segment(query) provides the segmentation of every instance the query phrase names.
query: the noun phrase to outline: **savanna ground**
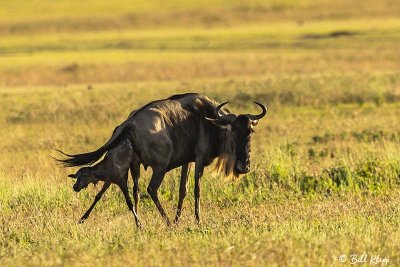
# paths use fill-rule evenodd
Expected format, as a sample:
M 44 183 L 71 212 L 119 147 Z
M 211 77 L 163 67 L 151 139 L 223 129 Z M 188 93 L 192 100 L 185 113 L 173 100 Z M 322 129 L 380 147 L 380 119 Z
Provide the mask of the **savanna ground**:
M 16 0 L 0 2 L 0 226 L 0 266 L 114 265 L 165 266 L 211 265 L 230 266 L 346 266 L 338 260 L 339 255 L 365 254 L 389 258 L 389 265 L 400 265 L 400 49 L 400 3 L 394 0 L 319 1 L 257 0 L 249 2 L 220 0 L 208 3 L 189 1 L 85 1 Z M 62 168 L 49 156 L 59 156 L 53 149 L 58 148 L 71 153 L 93 150 L 107 141 L 114 128 L 133 110 L 150 101 L 178 93 L 194 91 L 204 93 L 220 101 L 231 100 L 230 108 L 236 112 L 257 112 L 249 100 L 258 100 L 269 106 L 268 115 L 258 125 L 252 141 L 252 169 L 249 174 L 234 180 L 220 177 L 208 168 L 202 180 L 202 223 L 198 226 L 194 221 L 192 179 L 180 224 L 169 228 L 162 221 L 146 191 L 151 172 L 142 170 L 140 214 L 144 229 L 138 231 L 118 189 L 113 187 L 99 203 L 85 224 L 78 226 L 77 221 L 91 203 L 100 186 L 75 194 L 67 174 L 76 171 Z M 166 175 L 160 194 L 170 217 L 174 215 L 178 194 L 178 169 Z

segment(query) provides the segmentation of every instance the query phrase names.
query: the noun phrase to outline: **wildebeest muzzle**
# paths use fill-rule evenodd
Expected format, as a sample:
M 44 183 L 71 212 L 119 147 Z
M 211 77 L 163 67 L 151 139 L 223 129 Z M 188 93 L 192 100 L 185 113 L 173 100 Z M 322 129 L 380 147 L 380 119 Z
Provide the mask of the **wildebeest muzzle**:
M 236 169 L 239 174 L 245 174 L 249 172 L 250 170 L 250 160 L 248 159 L 244 161 L 237 161 L 236 165 Z

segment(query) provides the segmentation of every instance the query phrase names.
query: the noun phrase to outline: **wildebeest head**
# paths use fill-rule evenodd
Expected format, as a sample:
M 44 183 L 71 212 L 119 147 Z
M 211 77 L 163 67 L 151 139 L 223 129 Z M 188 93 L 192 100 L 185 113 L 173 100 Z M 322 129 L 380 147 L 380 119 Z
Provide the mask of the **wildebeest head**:
M 80 169 L 79 169 L 76 174 L 71 174 L 67 176 L 70 177 L 74 179 L 77 179 L 74 185 L 73 186 L 73 191 L 78 192 L 85 188 L 91 183 L 96 184 L 99 180 L 93 172 L 91 168 L 89 167 L 84 167 Z
M 267 109 L 265 106 L 260 103 L 253 101 L 263 110 L 259 115 L 245 114 L 236 115 L 231 113 L 225 112 L 225 114 L 221 114 L 221 108 L 229 102 L 226 102 L 221 104 L 216 107 L 217 119 L 205 118 L 219 127 L 227 130 L 223 140 L 222 156 L 217 163 L 217 168 L 222 167 L 226 175 L 232 173 L 236 176 L 250 172 L 250 149 L 251 134 L 254 132 L 253 127 L 258 124 L 258 120 L 265 116 Z

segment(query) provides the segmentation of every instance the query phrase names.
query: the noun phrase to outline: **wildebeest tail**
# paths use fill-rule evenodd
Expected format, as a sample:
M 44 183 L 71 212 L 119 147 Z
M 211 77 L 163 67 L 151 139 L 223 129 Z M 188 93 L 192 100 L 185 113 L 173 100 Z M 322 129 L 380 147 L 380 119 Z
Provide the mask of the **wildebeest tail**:
M 100 159 L 104 154 L 116 145 L 123 135 L 123 134 L 127 128 L 124 123 L 116 127 L 111 137 L 108 142 L 98 149 L 94 151 L 80 154 L 67 154 L 60 150 L 56 150 L 69 158 L 63 159 L 55 159 L 60 162 L 66 167 L 82 166 L 86 165 L 90 165 L 94 163 Z

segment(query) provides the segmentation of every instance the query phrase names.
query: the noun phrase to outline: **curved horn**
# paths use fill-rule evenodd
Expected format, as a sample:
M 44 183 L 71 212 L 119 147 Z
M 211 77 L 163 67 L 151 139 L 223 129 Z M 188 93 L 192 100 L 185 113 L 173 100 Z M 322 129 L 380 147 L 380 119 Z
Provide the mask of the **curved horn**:
M 220 109 L 225 105 L 229 103 L 230 102 L 225 102 L 221 104 L 216 107 L 216 110 L 218 118 L 226 121 L 231 122 L 235 121 L 237 117 L 235 114 L 230 113 L 223 115 L 220 114 Z
M 256 115 L 248 114 L 246 115 L 250 120 L 255 121 L 253 120 L 258 120 L 262 118 L 266 115 L 267 109 L 264 105 L 258 102 L 254 101 L 253 101 L 255 104 L 259 106 L 262 110 L 262 112 L 260 114 Z

